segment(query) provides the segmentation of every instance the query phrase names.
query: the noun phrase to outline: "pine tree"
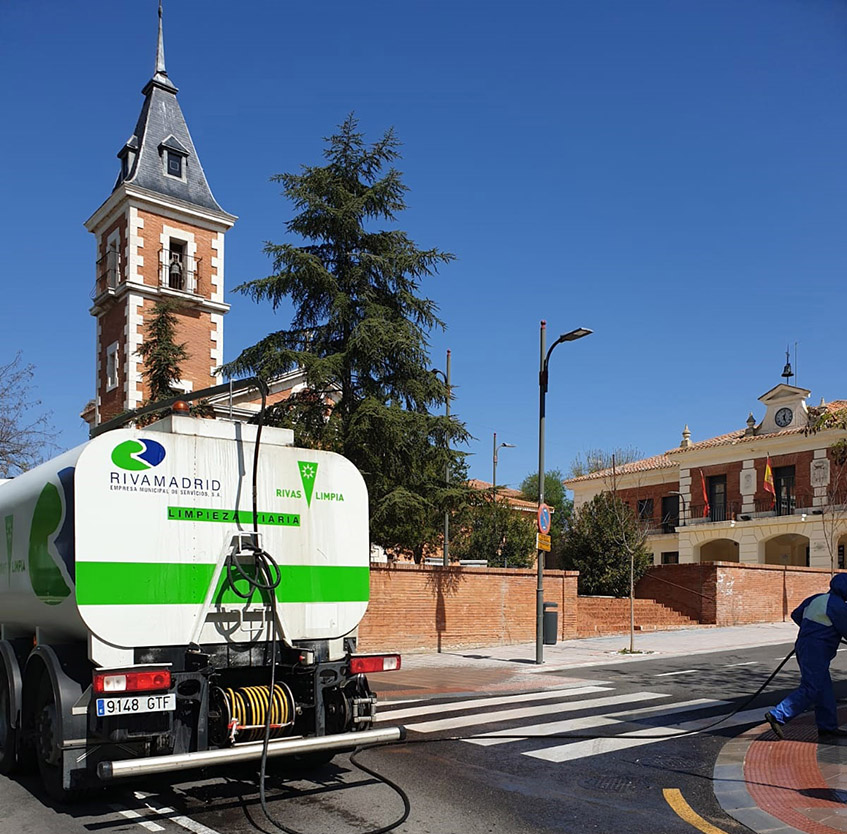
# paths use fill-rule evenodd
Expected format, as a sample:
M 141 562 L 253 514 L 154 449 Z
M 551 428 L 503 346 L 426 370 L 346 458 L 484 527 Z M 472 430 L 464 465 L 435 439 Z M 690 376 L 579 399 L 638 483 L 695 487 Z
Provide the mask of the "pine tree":
M 462 454 L 448 450 L 469 437 L 461 422 L 429 413 L 446 401 L 446 388 L 430 368 L 428 334 L 444 327 L 433 301 L 418 294 L 421 282 L 454 256 L 434 248 L 421 250 L 402 230 L 372 228 L 379 223 L 393 224 L 404 207 L 405 184 L 392 164 L 398 157 L 398 141 L 391 129 L 373 144 L 367 144 L 352 114 L 327 141 L 324 166 L 304 166 L 299 173 L 274 175 L 297 212 L 285 227 L 304 242 L 265 245 L 274 267 L 272 275 L 240 285 L 236 290 L 276 309 L 288 298 L 295 308 L 290 328 L 269 334 L 222 369 L 227 376 L 254 374 L 269 380 L 300 366 L 307 376 L 307 389 L 268 409 L 267 422 L 294 428 L 299 444 L 339 452 L 359 466 L 369 487 L 372 539 L 381 545 L 408 549 L 420 560 L 425 545 L 437 540 L 444 508 L 461 504 L 466 495 Z M 450 485 L 444 480 L 448 460 L 452 475 Z
M 177 320 L 175 313 L 179 306 L 176 302 L 170 299 L 162 299 L 154 305 L 152 315 L 146 329 L 146 338 L 137 351 L 144 361 L 143 377 L 148 384 L 150 393 L 148 403 L 154 403 L 171 397 L 178 393 L 174 386 L 181 378 L 180 363 L 189 358 L 185 343 L 177 344 L 175 340 Z

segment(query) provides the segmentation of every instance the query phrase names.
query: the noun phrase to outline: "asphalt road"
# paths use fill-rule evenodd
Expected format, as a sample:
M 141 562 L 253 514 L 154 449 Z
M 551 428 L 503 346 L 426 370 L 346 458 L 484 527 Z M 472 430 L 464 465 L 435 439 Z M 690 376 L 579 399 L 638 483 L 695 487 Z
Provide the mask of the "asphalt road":
M 647 736 L 701 727 L 737 706 L 759 687 L 792 646 L 788 644 L 681 658 L 661 658 L 560 672 L 562 688 L 517 696 L 392 702 L 382 705 L 383 723 L 404 723 L 417 743 L 362 752 L 361 760 L 403 787 L 412 802 L 410 818 L 396 831 L 407 834 L 534 834 L 538 832 L 627 832 L 631 834 L 690 834 L 695 830 L 675 814 L 663 797 L 663 788 L 677 788 L 695 812 L 729 834 L 748 830 L 722 812 L 712 793 L 710 773 L 723 742 L 762 720 L 761 714 L 799 681 L 793 658 L 767 692 L 735 719 L 699 734 L 658 739 Z M 276 830 L 264 817 L 258 801 L 255 768 L 245 767 L 210 774 L 208 778 L 164 777 L 116 787 L 71 808 L 56 808 L 43 795 L 36 780 L 0 780 L 0 834 L 155 831 L 230 834 Z M 268 808 L 281 824 L 307 834 L 342 834 L 370 831 L 393 822 L 404 810 L 399 796 L 385 784 L 352 766 L 348 756 L 340 756 L 309 779 L 293 779 L 276 764 L 268 785 Z M 838 697 L 847 697 L 847 654 L 841 653 L 832 665 Z M 586 738 L 504 739 L 503 733 L 550 734 L 578 733 Z M 502 736 L 472 741 L 441 738 L 497 734 Z

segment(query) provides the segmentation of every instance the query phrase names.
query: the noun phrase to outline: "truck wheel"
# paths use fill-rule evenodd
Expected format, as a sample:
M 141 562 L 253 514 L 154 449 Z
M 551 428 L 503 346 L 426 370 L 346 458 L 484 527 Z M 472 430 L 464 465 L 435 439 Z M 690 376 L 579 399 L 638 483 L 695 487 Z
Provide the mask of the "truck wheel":
M 11 701 L 9 691 L 10 684 L 4 664 L 0 660 L 0 774 L 6 775 L 16 770 L 17 760 L 17 730 L 12 727 L 12 718 Z
M 77 798 L 76 792 L 63 788 L 63 753 L 61 747 L 60 721 L 57 713 L 56 700 L 49 675 L 45 672 L 39 680 L 34 713 L 35 737 L 35 754 L 42 782 L 46 791 L 51 798 L 61 803 L 68 803 Z

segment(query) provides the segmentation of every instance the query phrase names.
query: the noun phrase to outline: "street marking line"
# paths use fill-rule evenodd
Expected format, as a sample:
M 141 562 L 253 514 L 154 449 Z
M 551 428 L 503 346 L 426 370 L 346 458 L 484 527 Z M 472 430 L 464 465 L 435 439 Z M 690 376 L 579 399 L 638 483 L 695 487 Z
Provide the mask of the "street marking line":
M 117 805 L 108 806 L 116 813 L 135 822 L 147 830 L 155 832 L 166 831 L 164 827 L 158 824 L 144 819 L 142 815 L 136 811 L 129 809 L 123 808 Z
M 683 797 L 680 790 L 675 788 L 665 788 L 663 791 L 663 796 L 675 813 L 682 819 L 705 834 L 728 834 L 723 830 L 713 825 L 695 812 Z
M 754 665 L 759 663 L 759 661 L 751 661 L 731 664 L 727 664 L 724 668 L 731 668 L 741 666 Z
M 573 712 L 642 701 L 652 699 L 670 698 L 670 694 L 640 692 L 631 694 L 548 704 L 534 704 L 527 707 L 474 714 L 452 718 L 405 724 L 407 730 L 425 733 L 477 726 L 553 714 Z
M 702 670 L 696 669 L 689 669 L 685 670 L 674 671 L 666 673 L 662 673 L 654 675 L 656 677 L 660 677 L 678 675 L 699 672 Z
M 543 739 L 552 734 L 560 734 L 623 724 L 638 723 L 639 718 L 660 712 L 663 716 L 672 714 L 692 711 L 726 704 L 728 702 L 706 699 L 699 699 L 691 701 L 682 702 L 670 708 L 666 704 L 643 708 L 632 708 L 618 712 L 608 713 L 576 719 L 570 719 L 501 730 L 487 733 L 488 738 L 482 739 L 473 738 L 464 740 L 479 746 L 492 746 L 524 740 Z M 513 738 L 497 738 L 501 736 L 513 736 Z
M 178 814 L 173 808 L 166 806 L 157 807 L 150 802 L 148 798 L 151 795 L 140 792 L 135 792 L 135 797 L 141 801 L 143 801 L 147 808 L 171 822 L 195 834 L 220 834 L 220 833 L 186 816 Z
M 509 705 L 519 703 L 538 701 L 561 700 L 579 695 L 613 691 L 611 686 L 580 686 L 537 691 L 515 695 L 481 698 L 469 700 L 460 700 L 439 704 L 395 710 L 387 710 L 377 713 L 375 721 L 394 721 L 434 714 L 441 715 L 447 712 L 465 711 L 482 707 Z

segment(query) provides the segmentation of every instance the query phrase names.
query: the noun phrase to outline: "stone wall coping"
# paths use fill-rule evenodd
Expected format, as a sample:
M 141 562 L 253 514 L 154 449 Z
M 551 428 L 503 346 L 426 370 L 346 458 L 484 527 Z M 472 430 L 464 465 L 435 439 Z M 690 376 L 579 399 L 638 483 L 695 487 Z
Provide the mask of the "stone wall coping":
M 458 573 L 469 572 L 473 576 L 484 575 L 504 576 L 513 575 L 536 576 L 537 572 L 535 568 L 506 568 L 450 565 L 446 568 L 442 565 L 434 565 L 394 562 L 396 563 L 370 563 L 370 570 L 378 572 L 403 571 L 422 571 Z M 545 569 L 544 576 L 554 578 L 578 577 L 580 571 Z
M 784 565 L 778 565 L 755 563 L 721 562 L 685 563 L 668 565 L 655 565 L 648 569 L 648 573 L 653 570 L 670 571 L 694 567 L 708 568 L 715 567 L 745 570 L 761 570 L 770 571 L 828 574 L 832 572 L 827 568 Z M 839 570 L 835 573 L 843 573 L 847 571 Z

